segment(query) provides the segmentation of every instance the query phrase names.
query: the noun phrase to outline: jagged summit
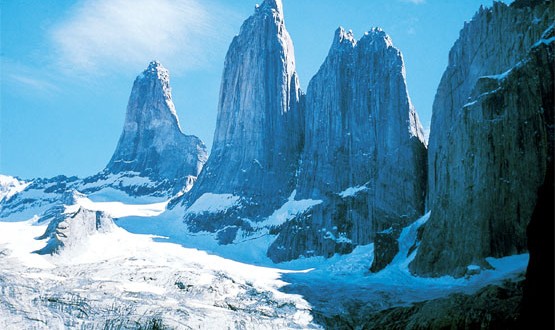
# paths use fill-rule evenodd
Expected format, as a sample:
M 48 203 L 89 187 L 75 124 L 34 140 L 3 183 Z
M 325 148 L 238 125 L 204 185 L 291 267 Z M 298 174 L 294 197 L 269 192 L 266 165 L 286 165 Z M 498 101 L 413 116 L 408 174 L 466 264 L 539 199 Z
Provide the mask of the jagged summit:
M 129 100 L 122 134 L 112 158 L 106 168 L 109 173 L 132 172 L 137 172 L 141 175 L 157 179 L 179 180 L 184 181 L 189 176 L 197 176 L 207 157 L 206 149 L 203 143 L 196 137 L 183 134 L 179 122 L 172 99 L 170 84 L 169 73 L 158 61 L 152 61 L 146 69 L 135 79 Z
M 274 11 L 280 15 L 281 17 L 283 14 L 283 5 L 281 0 L 265 0 L 259 5 L 257 4 L 255 8 L 256 8 L 256 12 L 261 12 L 265 10 L 270 10 Z
M 333 53 L 337 47 L 349 47 L 346 49 L 357 47 L 359 43 L 363 45 L 373 45 L 374 48 L 392 48 L 402 57 L 400 51 L 394 47 L 391 37 L 382 29 L 378 27 L 372 28 L 364 33 L 364 34 L 358 41 L 351 30 L 347 30 L 340 26 L 336 30 L 334 40 L 330 49 L 330 53 Z
M 356 45 L 356 40 L 352 31 L 353 30 L 349 30 L 347 31 L 341 26 L 340 26 L 336 29 L 335 33 L 335 37 L 333 43 L 335 45 L 343 44 L 343 43 L 347 42 L 354 46 Z
M 154 60 L 149 63 L 148 67 L 144 70 L 142 75 L 139 76 L 139 78 L 146 78 L 146 77 L 151 75 L 156 74 L 156 78 L 163 80 L 168 80 L 169 82 L 169 72 L 159 61 L 155 60 Z
M 375 27 L 364 33 L 363 37 L 361 38 L 359 42 L 378 42 L 381 44 L 386 46 L 387 48 L 392 47 L 396 49 L 397 50 L 393 45 L 392 39 L 391 38 L 384 30 L 379 27 Z
M 140 81 L 151 88 L 149 89 L 143 88 L 136 91 L 143 93 L 151 93 L 150 96 L 157 97 L 161 96 L 166 106 L 161 108 L 153 107 L 149 109 L 142 109 L 152 111 L 159 110 L 170 125 L 177 125 L 178 129 L 182 132 L 174 105 L 172 100 L 169 71 L 157 60 L 153 60 L 149 64 L 147 68 L 139 75 L 137 77 L 134 85 Z M 161 95 L 156 95 L 155 90 L 161 89 L 162 93 Z M 133 96 L 133 88 L 130 100 Z M 169 110 L 169 114 L 163 113 Z M 128 115 L 129 113 L 129 104 L 128 106 Z

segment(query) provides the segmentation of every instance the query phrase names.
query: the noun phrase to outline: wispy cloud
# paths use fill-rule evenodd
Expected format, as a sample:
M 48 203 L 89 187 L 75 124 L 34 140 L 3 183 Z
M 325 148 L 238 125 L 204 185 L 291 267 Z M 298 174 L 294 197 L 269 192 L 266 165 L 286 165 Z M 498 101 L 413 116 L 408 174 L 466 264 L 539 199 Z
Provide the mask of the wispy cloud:
M 43 70 L 44 66 L 37 67 L 26 65 L 18 61 L 12 60 L 2 56 L 0 58 L 0 66 L 2 69 L 2 74 L 0 74 L 0 85 L 2 89 L 6 88 L 6 93 L 23 93 L 24 95 L 49 96 L 61 92 L 59 85 L 60 81 L 59 77 L 54 70 Z
M 33 90 L 45 93 L 57 92 L 61 90 L 55 85 L 47 81 L 33 77 L 16 74 L 11 74 L 10 77 L 13 81 Z
M 84 0 L 71 10 L 69 16 L 51 32 L 57 52 L 58 62 L 63 67 L 90 73 L 98 72 L 107 69 L 142 66 L 152 59 L 159 59 L 166 65 L 178 70 L 194 68 L 204 64 L 217 37 L 217 29 L 223 29 L 222 24 L 216 24 L 215 11 L 198 0 Z

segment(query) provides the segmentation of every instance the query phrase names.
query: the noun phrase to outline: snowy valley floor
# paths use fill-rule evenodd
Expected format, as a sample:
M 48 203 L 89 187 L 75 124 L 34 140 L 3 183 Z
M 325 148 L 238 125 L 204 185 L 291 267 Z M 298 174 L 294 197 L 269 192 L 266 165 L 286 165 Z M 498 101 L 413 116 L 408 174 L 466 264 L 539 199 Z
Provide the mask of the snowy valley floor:
M 44 247 L 45 242 L 34 239 L 44 233 L 46 225 L 38 225 L 35 219 L 18 222 L 0 222 L 0 329 L 117 328 L 136 328 L 160 323 L 170 328 L 187 329 L 261 329 L 320 328 L 313 320 L 313 315 L 338 315 L 352 313 L 352 304 L 365 305 L 365 310 L 376 311 L 395 306 L 405 306 L 415 302 L 443 297 L 455 292 L 473 293 L 486 285 L 521 279 L 528 263 L 528 254 L 488 260 L 495 269 L 485 270 L 468 278 L 445 277 L 433 279 L 412 276 L 407 268 L 415 253 L 406 256 L 416 237 L 417 229 L 429 218 L 428 214 L 404 229 L 399 240 L 400 251 L 390 266 L 375 275 L 368 272 L 373 256 L 373 245 L 359 246 L 352 254 L 325 259 L 318 256 L 275 265 L 270 262 L 260 248 L 273 239 L 268 235 L 232 246 L 220 247 L 202 235 L 193 236 L 179 230 L 183 225 L 171 211 L 164 213 L 165 203 L 140 205 L 94 202 L 86 198 L 78 201 L 83 207 L 104 211 L 120 218 L 116 223 L 120 226 L 106 233 L 97 233 L 57 255 L 39 255 L 32 252 Z

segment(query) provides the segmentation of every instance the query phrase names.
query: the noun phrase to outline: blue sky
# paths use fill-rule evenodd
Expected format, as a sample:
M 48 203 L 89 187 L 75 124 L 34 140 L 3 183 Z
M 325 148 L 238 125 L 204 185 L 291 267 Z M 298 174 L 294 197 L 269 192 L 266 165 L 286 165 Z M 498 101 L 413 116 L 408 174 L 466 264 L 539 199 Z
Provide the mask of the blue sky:
M 59 174 L 85 176 L 99 172 L 110 159 L 122 129 L 126 106 L 134 78 L 155 58 L 170 70 L 174 102 L 185 133 L 197 135 L 210 147 L 215 124 L 220 81 L 226 49 L 242 23 L 253 11 L 257 0 L 79 0 L 52 1 L 30 0 L 11 1 L 2 0 L 1 17 L 0 98 L 0 173 L 26 178 L 55 176 Z M 353 30 L 357 39 L 372 27 L 380 26 L 392 37 L 394 45 L 402 51 L 405 60 L 409 93 L 424 126 L 429 127 L 433 100 L 438 83 L 447 64 L 448 53 L 465 21 L 470 20 L 481 4 L 490 6 L 493 0 L 283 0 L 286 24 L 295 46 L 297 68 L 304 91 L 326 56 L 337 26 Z

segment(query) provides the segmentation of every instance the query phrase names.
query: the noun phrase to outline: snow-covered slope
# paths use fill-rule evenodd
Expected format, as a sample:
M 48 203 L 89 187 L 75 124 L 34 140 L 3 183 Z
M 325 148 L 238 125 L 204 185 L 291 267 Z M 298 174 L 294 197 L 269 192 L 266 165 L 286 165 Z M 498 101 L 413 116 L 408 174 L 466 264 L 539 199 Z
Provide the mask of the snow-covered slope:
M 24 190 L 30 183 L 23 181 L 13 177 L 4 175 L 0 175 L 0 202 L 5 200 L 9 200 L 12 196 Z
M 488 260 L 496 269 L 477 271 L 477 275 L 456 279 L 447 276 L 440 278 L 419 278 L 409 274 L 408 265 L 416 253 L 414 247 L 418 228 L 428 220 L 428 214 L 403 230 L 399 239 L 400 251 L 390 266 L 375 275 L 367 272 L 373 257 L 373 244 L 357 247 L 352 254 L 329 258 L 313 257 L 280 264 L 280 268 L 252 265 L 256 262 L 272 264 L 268 258 L 255 260 L 248 256 L 248 248 L 256 249 L 256 242 L 248 242 L 241 247 L 246 264 L 173 243 L 163 242 L 151 235 L 133 234 L 115 225 L 106 230 L 79 231 L 79 238 L 53 255 L 41 255 L 32 252 L 44 248 L 45 240 L 36 240 L 47 228 L 35 219 L 19 222 L 0 222 L 0 308 L 0 327 L 7 329 L 98 328 L 123 327 L 134 328 L 155 323 L 180 329 L 222 329 L 270 329 L 319 328 L 312 320 L 312 314 L 343 315 L 352 303 L 364 303 L 373 311 L 423 300 L 445 296 L 453 292 L 473 292 L 487 284 L 499 283 L 504 279 L 518 279 L 525 269 L 528 259 L 527 255 Z M 127 204 L 130 221 L 156 221 L 147 206 Z M 114 205 L 101 202 L 95 203 L 81 196 L 71 209 L 81 209 L 85 203 L 92 209 L 102 209 L 108 213 Z M 173 224 L 163 222 L 149 228 L 153 233 L 160 232 L 163 225 L 169 233 Z M 116 224 L 132 227 L 122 218 Z M 90 211 L 89 215 L 96 219 L 96 212 Z
M 318 328 L 311 321 L 309 305 L 298 295 L 282 293 L 278 289 L 285 284 L 280 278 L 282 271 L 243 264 L 174 244 L 154 242 L 150 236 L 132 234 L 116 226 L 108 231 L 92 233 L 52 256 L 33 254 L 45 243 L 34 239 L 45 230 L 45 225 L 36 225 L 34 220 L 14 223 L 0 222 L 0 258 L 2 265 L 0 272 L 0 329 L 17 329 L 136 328 L 154 323 L 178 329 L 224 329 L 255 329 Z

